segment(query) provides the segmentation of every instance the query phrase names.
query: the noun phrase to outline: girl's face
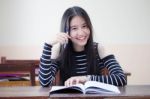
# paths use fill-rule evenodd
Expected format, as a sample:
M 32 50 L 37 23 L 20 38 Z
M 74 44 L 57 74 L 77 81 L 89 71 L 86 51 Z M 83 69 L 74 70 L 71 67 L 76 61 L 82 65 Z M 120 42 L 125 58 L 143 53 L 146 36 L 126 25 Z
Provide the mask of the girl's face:
M 78 16 L 75 16 L 75 18 L 74 16 L 70 22 L 70 34 L 71 40 L 73 44 L 73 46 L 76 51 L 80 51 L 84 50 L 84 46 L 85 46 L 89 38 L 90 32 L 90 30 L 87 25 L 85 21 L 82 17 Z

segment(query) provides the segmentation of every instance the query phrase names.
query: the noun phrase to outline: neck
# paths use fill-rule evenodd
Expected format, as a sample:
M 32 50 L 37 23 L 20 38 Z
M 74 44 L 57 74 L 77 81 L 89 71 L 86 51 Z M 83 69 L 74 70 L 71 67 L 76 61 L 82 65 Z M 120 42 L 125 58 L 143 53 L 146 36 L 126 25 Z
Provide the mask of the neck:
M 78 52 L 79 52 L 84 50 L 84 46 L 74 46 L 74 50 Z

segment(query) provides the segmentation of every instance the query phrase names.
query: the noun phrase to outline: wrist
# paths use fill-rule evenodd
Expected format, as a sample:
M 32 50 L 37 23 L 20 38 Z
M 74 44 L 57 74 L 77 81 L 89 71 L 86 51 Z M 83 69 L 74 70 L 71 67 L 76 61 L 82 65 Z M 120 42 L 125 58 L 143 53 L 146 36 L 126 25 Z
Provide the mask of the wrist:
M 53 46 L 53 45 L 57 44 L 57 41 L 53 39 L 48 40 L 44 41 L 48 44 Z
M 44 45 L 50 48 L 52 48 L 52 45 L 48 44 L 50 43 L 45 42 Z

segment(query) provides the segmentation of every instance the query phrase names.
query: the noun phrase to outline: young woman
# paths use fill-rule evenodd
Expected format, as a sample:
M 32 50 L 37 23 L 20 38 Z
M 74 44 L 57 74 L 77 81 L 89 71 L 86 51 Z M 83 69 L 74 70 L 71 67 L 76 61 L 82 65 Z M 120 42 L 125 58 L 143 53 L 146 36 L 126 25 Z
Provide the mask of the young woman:
M 42 55 L 40 59 L 40 66 L 39 79 L 42 86 L 45 87 L 52 85 L 52 83 L 58 70 L 60 70 L 60 76 L 61 80 L 60 83 L 61 85 L 70 86 L 74 84 L 80 83 L 84 83 L 89 80 L 102 82 L 112 84 L 118 86 L 122 86 L 126 85 L 126 81 L 125 76 L 122 69 L 119 64 L 116 60 L 114 56 L 115 55 L 106 54 L 103 47 L 100 44 L 93 42 L 93 31 L 91 22 L 89 17 L 85 10 L 79 7 L 75 6 L 75 7 L 68 8 L 64 13 L 61 23 L 61 33 L 56 34 L 56 37 L 45 43 L 44 48 Z M 109 75 L 102 75 L 100 72 L 103 68 L 107 68 L 109 72 Z

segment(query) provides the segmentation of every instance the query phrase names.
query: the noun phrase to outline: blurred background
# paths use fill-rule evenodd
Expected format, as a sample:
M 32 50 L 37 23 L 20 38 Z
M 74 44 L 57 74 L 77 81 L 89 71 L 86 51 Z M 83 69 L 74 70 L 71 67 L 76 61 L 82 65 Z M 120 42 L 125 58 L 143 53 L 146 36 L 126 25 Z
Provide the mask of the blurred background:
M 85 9 L 88 13 L 90 17 L 93 24 L 94 30 L 94 40 L 100 43 L 106 47 L 106 51 L 115 55 L 118 61 L 124 70 L 130 72 L 131 76 L 128 79 L 128 84 L 131 85 L 150 84 L 150 71 L 149 73 L 150 67 L 150 0 L 0 0 L 0 57 L 5 56 L 9 59 L 39 59 L 42 53 L 44 43 L 47 39 L 51 39 L 54 35 L 59 32 L 60 28 L 60 22 L 63 12 L 69 7 L 75 6 L 79 6 Z

